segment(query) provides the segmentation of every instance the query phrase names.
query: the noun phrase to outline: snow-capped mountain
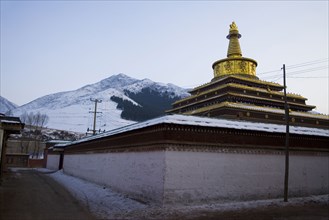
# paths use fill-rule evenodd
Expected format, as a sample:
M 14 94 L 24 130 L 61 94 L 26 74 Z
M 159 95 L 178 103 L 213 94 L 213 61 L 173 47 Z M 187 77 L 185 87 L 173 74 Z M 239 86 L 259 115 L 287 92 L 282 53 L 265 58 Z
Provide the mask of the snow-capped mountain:
M 0 97 L 0 113 L 4 113 L 3 114 L 7 113 L 7 112 L 12 110 L 18 107 L 17 105 L 11 102 L 5 98 L 1 96 Z
M 117 74 L 93 84 L 87 85 L 77 90 L 65 92 L 61 92 L 44 96 L 22 106 L 17 108 L 12 111 L 15 116 L 19 116 L 25 112 L 40 112 L 49 116 L 49 120 L 47 127 L 52 128 L 82 132 L 86 132 L 87 128 L 92 129 L 93 119 L 93 114 L 95 103 L 91 101 L 91 98 L 103 101 L 97 104 L 97 112 L 103 112 L 97 114 L 96 129 L 108 130 L 134 123 L 131 119 L 138 119 L 138 117 L 129 117 L 129 113 L 122 119 L 122 112 L 127 110 L 122 107 L 118 108 L 118 103 L 128 103 L 132 106 L 138 106 L 139 110 L 146 112 L 153 108 L 151 101 L 146 101 L 140 98 L 145 91 L 152 91 L 152 94 L 157 94 L 159 99 L 164 98 L 171 100 L 176 100 L 188 96 L 187 90 L 171 84 L 166 84 L 154 82 L 148 79 L 139 80 L 130 77 L 124 74 Z M 146 108 L 145 103 L 148 103 Z

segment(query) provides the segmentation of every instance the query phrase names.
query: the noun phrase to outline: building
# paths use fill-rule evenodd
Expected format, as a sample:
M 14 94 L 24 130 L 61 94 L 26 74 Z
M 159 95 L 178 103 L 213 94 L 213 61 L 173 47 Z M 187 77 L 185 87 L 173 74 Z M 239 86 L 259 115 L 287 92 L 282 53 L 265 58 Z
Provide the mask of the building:
M 68 144 L 72 141 L 55 140 L 51 140 L 46 142 L 46 147 L 44 151 L 44 163 L 45 161 L 44 167 L 45 167 L 52 170 L 58 170 L 63 169 L 64 151 L 64 147 L 58 146 L 55 145 L 59 145 Z
M 175 204 L 220 202 L 278 198 L 283 196 L 285 129 L 284 125 L 250 122 L 194 116 L 178 115 L 169 115 L 155 119 L 138 123 L 66 144 L 56 145 L 57 149 L 64 148 L 64 156 L 63 169 L 65 173 L 109 187 L 128 196 L 142 201 L 155 203 L 160 205 Z M 329 194 L 329 130 L 295 126 L 290 128 L 290 173 L 289 196 L 299 196 L 325 194 Z M 50 160 L 49 165 L 56 164 Z
M 36 158 L 40 159 L 43 158 L 43 154 L 46 144 L 40 140 L 36 140 L 35 138 L 30 137 L 26 137 L 19 135 L 13 135 L 8 139 L 7 144 L 6 154 L 24 154 L 29 155 L 30 158 Z M 24 134 L 24 131 L 20 132 Z
M 7 163 L 6 155 L 7 141 L 9 137 L 10 134 L 15 134 L 20 133 L 23 128 L 24 128 L 24 124 L 22 123 L 18 117 L 13 117 L 5 116 L 4 114 L 0 114 L 0 180 L 6 168 L 6 161 Z M 18 154 L 15 157 L 15 161 L 24 160 L 26 159 L 24 154 L 21 158 Z M 21 159 L 16 160 L 17 157 L 20 157 Z
M 235 23 L 230 24 L 229 36 L 228 34 L 229 44 L 227 54 L 227 58 L 219 60 L 213 63 L 214 78 L 210 82 L 195 88 L 190 91 L 191 96 L 173 103 L 173 107 L 168 113 L 214 117 L 252 121 L 268 123 L 285 124 L 285 108 L 284 93 L 281 91 L 285 88 L 281 84 L 260 80 L 256 75 L 257 62 L 253 59 L 242 57 L 242 54 L 239 42 L 241 36 Z M 316 106 L 306 105 L 306 98 L 300 95 L 294 94 L 287 94 L 287 100 L 290 111 L 290 121 L 291 125 L 329 128 L 329 116 L 311 112 Z
M 278 198 L 283 197 L 285 162 L 285 146 L 286 126 L 282 124 L 283 110 L 281 85 L 258 80 L 256 76 L 256 61 L 242 57 L 238 43 L 239 33 L 233 22 L 228 37 L 230 41 L 228 58 L 215 62 L 214 66 L 215 78 L 209 83 L 191 91 L 191 96 L 175 103 L 170 115 L 130 125 L 76 141 L 54 145 L 52 155 L 52 160 L 47 163 L 47 167 L 59 167 L 62 152 L 64 151 L 62 162 L 63 171 L 68 174 L 110 187 L 133 198 L 147 202 L 151 202 L 159 205 L 220 202 Z M 288 97 L 291 110 L 291 116 L 295 118 L 294 124 L 290 127 L 290 157 L 289 196 L 303 196 L 325 194 L 329 194 L 329 130 L 324 124 L 328 122 L 324 116 L 310 113 L 313 106 L 305 105 L 305 99 L 300 96 L 290 94 Z M 269 107 L 263 107 L 266 102 Z

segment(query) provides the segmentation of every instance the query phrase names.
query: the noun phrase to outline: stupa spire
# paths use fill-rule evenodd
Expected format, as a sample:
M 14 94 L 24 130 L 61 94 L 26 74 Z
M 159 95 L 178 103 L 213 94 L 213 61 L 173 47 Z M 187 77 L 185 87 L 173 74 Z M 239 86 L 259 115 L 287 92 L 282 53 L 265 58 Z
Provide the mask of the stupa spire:
M 230 26 L 229 35 L 227 35 L 227 39 L 229 39 L 229 45 L 227 53 L 227 57 L 242 57 L 242 54 L 240 46 L 239 39 L 241 36 L 241 35 L 238 30 L 238 28 L 235 23 L 236 22 L 232 22 L 232 23 Z
M 242 56 L 241 48 L 240 47 L 239 38 L 241 38 L 241 34 L 239 33 L 237 25 L 233 21 L 230 26 L 229 33 L 226 38 L 229 39 L 229 44 L 227 54 L 227 58 L 222 59 L 217 61 L 212 65 L 214 72 L 214 80 L 221 77 L 225 77 L 229 75 L 235 75 L 245 77 L 253 78 L 257 78 L 256 73 L 257 62 L 255 60 L 248 58 Z

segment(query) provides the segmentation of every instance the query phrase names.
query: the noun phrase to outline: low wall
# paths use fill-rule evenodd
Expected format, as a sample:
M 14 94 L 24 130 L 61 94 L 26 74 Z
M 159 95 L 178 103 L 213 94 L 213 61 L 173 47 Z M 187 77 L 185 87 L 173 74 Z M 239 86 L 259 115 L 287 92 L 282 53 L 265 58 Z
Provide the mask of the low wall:
M 28 166 L 31 168 L 42 168 L 44 163 L 44 159 L 32 159 L 30 158 L 28 162 Z
M 58 170 L 59 168 L 60 159 L 60 155 L 58 154 L 48 154 L 47 157 L 47 161 L 46 168 L 52 170 Z
M 106 153 L 84 154 L 69 154 L 65 155 L 64 164 L 63 168 L 65 173 L 75 176 L 103 185 L 109 186 L 115 190 L 121 192 L 139 200 L 146 201 L 151 201 L 159 203 L 162 203 L 163 197 L 164 176 L 165 170 L 165 151 L 151 151 L 149 152 L 128 152 Z
M 8 154 L 10 153 L 6 154 L 6 167 L 28 167 L 29 155 L 27 154 Z
M 166 170 L 164 198 L 164 203 L 200 203 L 214 201 L 221 201 L 266 199 L 283 197 L 284 173 L 284 169 L 285 159 L 284 154 L 276 152 L 249 151 L 241 152 L 239 150 L 234 153 L 230 152 L 198 152 L 166 151 Z M 289 196 L 300 196 L 329 193 L 329 182 L 328 178 L 329 168 L 329 160 L 328 155 L 314 155 L 290 154 L 290 161 L 289 184 Z
M 78 154 L 66 154 L 64 162 L 64 172 L 102 185 L 106 185 L 133 198 L 163 204 L 207 203 L 212 202 L 238 201 L 260 199 L 267 199 L 283 197 L 284 167 L 284 155 L 282 151 L 245 150 L 220 149 L 214 150 L 200 147 L 196 149 L 181 149 L 169 148 L 165 150 L 153 151 L 98 153 Z M 329 168 L 329 158 L 327 153 L 307 153 L 298 152 L 290 154 L 289 196 L 303 196 L 329 193 L 329 182 L 328 178 Z

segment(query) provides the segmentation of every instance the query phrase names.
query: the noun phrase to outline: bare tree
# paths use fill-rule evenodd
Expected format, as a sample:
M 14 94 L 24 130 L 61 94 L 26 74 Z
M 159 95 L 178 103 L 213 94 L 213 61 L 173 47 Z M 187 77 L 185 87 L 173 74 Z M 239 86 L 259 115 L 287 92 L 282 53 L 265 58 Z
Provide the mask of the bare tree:
M 30 143 L 32 134 L 31 131 L 31 121 L 27 112 L 25 112 L 20 116 L 21 122 L 23 122 L 25 125 L 25 131 L 24 131 L 22 132 L 21 145 L 21 153 L 28 153 L 29 150 L 28 150 Z M 29 131 L 26 132 L 26 130 L 27 130 Z
M 30 112 L 31 113 L 24 112 L 20 117 L 22 122 L 26 124 L 26 128 L 28 128 L 27 135 L 26 133 L 21 143 L 21 148 L 22 150 L 27 147 L 28 148 L 30 144 L 30 140 L 34 142 L 34 147 L 33 151 L 32 158 L 40 156 L 39 155 L 40 147 L 40 143 L 42 140 L 42 130 L 47 123 L 48 123 L 49 119 L 48 115 L 44 114 L 39 113 L 41 112 L 36 113 Z M 27 143 L 23 144 L 24 140 L 25 139 Z

